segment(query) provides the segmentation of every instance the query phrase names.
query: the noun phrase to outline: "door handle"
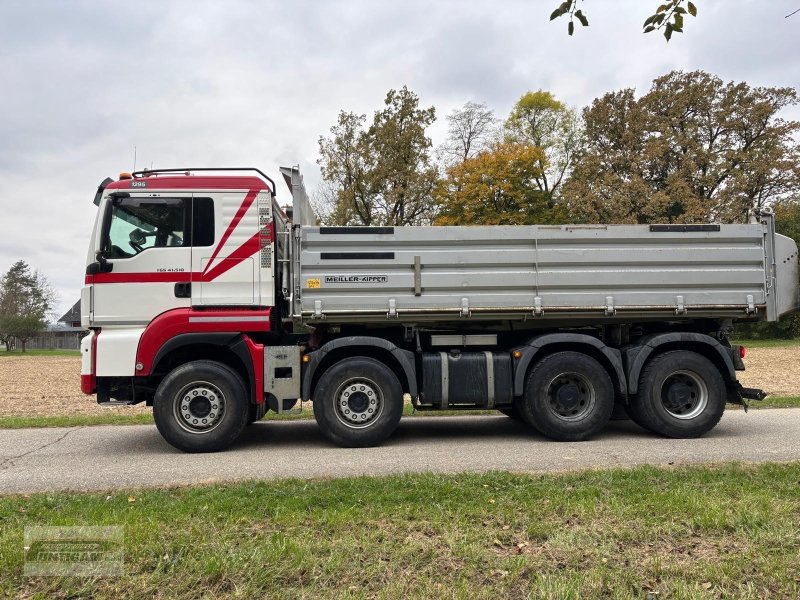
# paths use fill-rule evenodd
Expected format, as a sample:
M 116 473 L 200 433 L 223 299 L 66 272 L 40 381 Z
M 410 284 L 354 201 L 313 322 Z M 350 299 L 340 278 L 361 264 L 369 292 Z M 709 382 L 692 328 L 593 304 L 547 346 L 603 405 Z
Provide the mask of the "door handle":
M 191 298 L 191 282 L 183 282 L 181 283 L 176 283 L 174 287 L 174 294 L 176 298 Z

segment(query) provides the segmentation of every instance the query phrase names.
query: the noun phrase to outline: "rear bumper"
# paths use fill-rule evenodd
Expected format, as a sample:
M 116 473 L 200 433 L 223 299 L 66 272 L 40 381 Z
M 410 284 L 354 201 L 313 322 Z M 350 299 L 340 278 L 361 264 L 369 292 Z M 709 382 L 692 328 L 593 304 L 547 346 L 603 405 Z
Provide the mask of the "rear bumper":
M 81 390 L 83 394 L 91 395 L 95 393 L 96 389 L 96 379 L 95 375 L 91 374 L 83 375 L 82 373 L 81 378 Z

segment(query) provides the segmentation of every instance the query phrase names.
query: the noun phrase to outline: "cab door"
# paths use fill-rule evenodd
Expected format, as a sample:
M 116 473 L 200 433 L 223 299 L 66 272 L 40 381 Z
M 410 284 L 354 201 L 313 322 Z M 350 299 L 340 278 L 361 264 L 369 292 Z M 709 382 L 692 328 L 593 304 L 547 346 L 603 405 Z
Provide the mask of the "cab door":
M 191 195 L 186 196 L 149 193 L 147 195 L 126 194 L 122 197 L 111 195 L 105 201 L 102 231 L 99 240 L 99 251 L 105 264 L 99 273 L 92 275 L 93 291 L 92 307 L 93 323 L 97 326 L 144 326 L 156 316 L 170 309 L 191 306 Z

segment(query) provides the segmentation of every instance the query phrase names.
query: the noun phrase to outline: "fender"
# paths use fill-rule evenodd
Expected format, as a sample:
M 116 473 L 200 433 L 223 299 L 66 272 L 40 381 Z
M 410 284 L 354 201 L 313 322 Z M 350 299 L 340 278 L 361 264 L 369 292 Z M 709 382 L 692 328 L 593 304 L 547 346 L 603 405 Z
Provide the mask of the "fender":
M 408 382 L 409 393 L 414 399 L 418 394 L 413 352 L 399 348 L 395 344 L 381 338 L 366 336 L 346 336 L 331 341 L 323 345 L 320 349 L 309 354 L 310 360 L 303 374 L 301 398 L 306 399 L 311 399 L 311 385 L 315 372 L 327 354 L 334 350 L 346 347 L 372 347 L 390 352 L 402 369 Z
M 521 352 L 522 356 L 515 362 L 514 381 L 514 396 L 521 396 L 524 392 L 525 378 L 529 367 L 533 360 L 540 351 L 551 344 L 565 344 L 591 346 L 603 354 L 612 366 L 617 377 L 617 388 L 622 395 L 626 394 L 626 381 L 621 352 L 604 344 L 601 340 L 585 334 L 571 333 L 552 333 L 533 338 L 527 342 L 526 346 L 514 349 Z
M 643 337 L 640 343 L 625 350 L 625 361 L 627 368 L 629 394 L 637 394 L 639 377 L 646 362 L 652 353 L 661 345 L 673 343 L 698 343 L 703 344 L 714 350 L 725 366 L 726 370 L 723 374 L 730 381 L 736 381 L 735 368 L 730 349 L 724 346 L 711 336 L 704 334 L 692 332 L 672 332 Z
M 254 369 L 261 367 L 261 379 L 263 383 L 263 357 L 260 363 L 253 360 L 251 344 L 252 342 L 247 335 L 236 332 L 209 332 L 207 333 L 189 333 L 176 335 L 165 342 L 156 353 L 152 361 L 152 371 L 156 370 L 160 361 L 171 352 L 185 346 L 202 344 L 225 347 L 232 351 L 242 363 L 248 375 L 249 387 L 252 392 L 252 401 L 258 403 L 263 402 L 263 394 L 258 394 L 259 373 Z

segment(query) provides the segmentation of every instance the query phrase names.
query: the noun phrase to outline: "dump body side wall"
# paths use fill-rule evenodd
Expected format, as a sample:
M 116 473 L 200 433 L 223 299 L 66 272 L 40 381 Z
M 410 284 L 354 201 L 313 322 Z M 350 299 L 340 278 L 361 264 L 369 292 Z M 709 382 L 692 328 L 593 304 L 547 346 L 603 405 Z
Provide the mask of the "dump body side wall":
M 545 318 L 579 313 L 605 319 L 625 313 L 669 316 L 675 318 L 700 316 L 746 318 L 749 306 L 765 319 L 768 291 L 764 224 L 714 226 L 716 231 L 651 231 L 650 226 L 524 226 L 337 228 L 302 227 L 297 268 L 299 272 L 300 295 L 295 300 L 295 312 L 308 322 L 381 321 L 398 317 L 495 318 L 510 314 L 523 319 L 539 315 Z

